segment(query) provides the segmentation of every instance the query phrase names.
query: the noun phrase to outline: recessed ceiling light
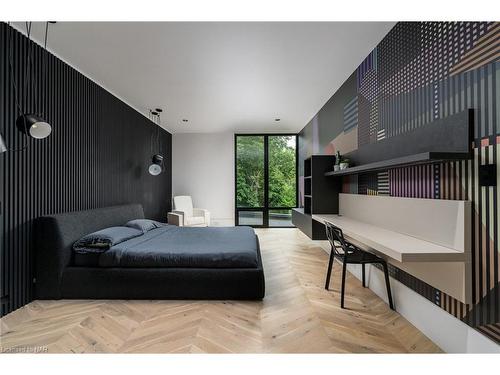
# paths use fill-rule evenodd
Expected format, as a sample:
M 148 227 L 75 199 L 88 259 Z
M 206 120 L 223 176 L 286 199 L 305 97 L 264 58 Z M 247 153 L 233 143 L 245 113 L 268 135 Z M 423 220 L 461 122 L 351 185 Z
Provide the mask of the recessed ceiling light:
M 182 119 L 182 122 L 187 123 L 188 121 L 188 119 Z
M 274 121 L 276 122 L 278 122 L 282 119 L 278 118 L 275 118 Z

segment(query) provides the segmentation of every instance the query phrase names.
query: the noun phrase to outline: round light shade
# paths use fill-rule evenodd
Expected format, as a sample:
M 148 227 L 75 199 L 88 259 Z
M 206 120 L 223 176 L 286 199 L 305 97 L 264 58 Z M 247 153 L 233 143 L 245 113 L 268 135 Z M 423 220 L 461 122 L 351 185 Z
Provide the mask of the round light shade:
M 51 133 L 52 130 L 51 125 L 39 116 L 32 114 L 28 114 L 19 116 L 16 122 L 17 127 L 19 131 L 36 139 L 42 139 L 48 137 Z
M 151 175 L 155 176 L 159 175 L 162 171 L 163 156 L 158 154 L 152 156 L 152 164 L 150 165 L 148 170 Z
M 1 135 L 0 133 L 0 153 L 6 152 L 7 150 L 7 148 Z
M 151 164 L 148 170 L 151 175 L 155 176 L 159 175 L 162 171 L 162 167 L 160 165 L 156 164 Z

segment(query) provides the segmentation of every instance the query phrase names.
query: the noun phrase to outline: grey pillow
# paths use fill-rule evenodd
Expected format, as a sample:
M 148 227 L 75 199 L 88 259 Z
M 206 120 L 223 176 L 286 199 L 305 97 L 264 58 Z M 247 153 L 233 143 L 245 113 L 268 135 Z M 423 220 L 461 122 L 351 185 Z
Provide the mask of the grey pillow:
M 124 225 L 127 227 L 133 228 L 141 231 L 145 233 L 153 229 L 154 229 L 166 226 L 169 224 L 162 223 L 154 220 L 144 219 L 136 219 L 128 222 Z
M 142 231 L 133 228 L 122 226 L 117 227 L 111 227 L 86 235 L 74 243 L 73 246 L 74 251 L 81 254 L 92 253 L 100 253 L 104 252 L 113 246 L 130 239 L 143 235 Z

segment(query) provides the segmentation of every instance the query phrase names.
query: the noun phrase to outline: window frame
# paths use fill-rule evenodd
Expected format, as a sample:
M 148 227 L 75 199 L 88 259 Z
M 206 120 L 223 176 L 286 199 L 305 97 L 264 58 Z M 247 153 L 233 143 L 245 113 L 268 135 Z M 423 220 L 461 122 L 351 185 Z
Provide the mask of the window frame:
M 299 189 L 299 178 L 298 174 L 299 160 L 299 134 L 295 133 L 234 133 L 234 193 L 235 215 L 235 225 L 240 227 L 239 218 L 239 212 L 249 211 L 252 212 L 262 212 L 263 218 L 262 225 L 250 225 L 255 228 L 292 228 L 295 226 L 269 226 L 269 211 L 276 210 L 291 210 L 298 207 Z M 255 136 L 264 137 L 264 207 L 243 207 L 239 208 L 237 202 L 237 138 L 246 136 Z M 269 206 L 269 137 L 273 136 L 291 136 L 295 137 L 295 187 L 296 185 L 295 203 L 295 207 L 273 207 Z

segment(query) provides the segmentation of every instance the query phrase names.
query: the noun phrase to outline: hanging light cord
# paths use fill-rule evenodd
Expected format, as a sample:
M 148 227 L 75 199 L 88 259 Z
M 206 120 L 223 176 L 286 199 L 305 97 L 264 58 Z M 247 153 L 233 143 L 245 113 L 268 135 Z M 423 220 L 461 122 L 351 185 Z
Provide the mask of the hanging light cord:
M 150 143 L 150 147 L 151 155 L 159 154 L 162 155 L 162 147 L 160 139 L 160 126 L 161 122 L 160 113 L 149 109 L 149 118 L 155 125 L 156 123 L 156 127 L 151 134 Z M 155 147 L 156 149 L 157 152 L 155 152 Z
M 153 155 L 154 151 L 154 137 L 155 133 L 154 132 L 154 128 L 152 134 L 151 132 L 150 141 L 150 154 Z M 153 122 L 154 122 L 153 117 L 152 111 L 153 110 L 149 109 L 149 120 Z
M 45 31 L 44 44 L 44 48 L 46 51 L 47 44 L 48 34 L 48 30 L 49 22 L 47 21 L 45 27 Z
M 18 99 L 18 90 L 13 69 L 13 65 L 12 46 L 14 42 L 13 39 L 13 33 L 10 28 L 10 22 L 8 23 L 9 29 L 8 27 L 9 37 L 9 69 L 11 76 L 11 82 L 13 87 L 15 103 L 19 114 L 23 113 L 21 106 Z
M 47 67 L 48 63 L 47 61 L 49 57 L 47 50 L 48 31 L 49 27 L 49 23 L 48 20 L 45 24 L 45 25 L 44 48 L 45 52 L 42 56 L 41 62 L 42 78 L 42 90 L 46 91 L 48 76 Z M 41 115 L 43 107 L 42 103 L 40 103 L 39 112 Z
M 31 26 L 32 26 L 31 22 L 25 22 L 26 28 L 26 32 L 28 39 L 28 46 L 27 50 L 26 63 L 24 77 L 24 90 L 22 99 L 24 100 L 24 104 L 27 108 L 27 105 L 29 97 L 29 93 L 28 89 L 30 85 L 30 77 L 32 77 L 31 72 L 30 62 L 31 60 L 31 45 L 30 41 L 31 31 Z M 31 87 L 33 87 L 32 84 Z
M 14 97 L 15 104 L 18 112 L 18 116 L 25 114 L 22 109 L 21 104 L 19 101 L 18 92 L 18 87 L 16 82 L 15 77 L 13 66 L 13 46 L 14 42 L 13 33 L 11 29 L 10 22 L 8 23 L 9 41 L 9 69 L 11 77 L 11 82 L 13 87 Z M 9 149 L 8 151 L 20 152 L 26 149 L 28 145 L 27 137 L 24 137 L 24 143 L 22 147 L 18 149 Z M 26 23 L 27 28 L 28 40 L 30 39 L 31 25 L 28 29 L 28 23 Z M 27 128 L 26 119 L 24 119 L 24 126 L 26 130 Z M 25 83 L 27 78 L 26 73 L 27 69 L 26 68 L 24 77 Z
M 157 137 L 158 153 L 163 156 L 162 151 L 160 137 L 160 133 L 161 115 L 162 114 L 158 113 L 157 118 L 158 121 L 157 126 Z

